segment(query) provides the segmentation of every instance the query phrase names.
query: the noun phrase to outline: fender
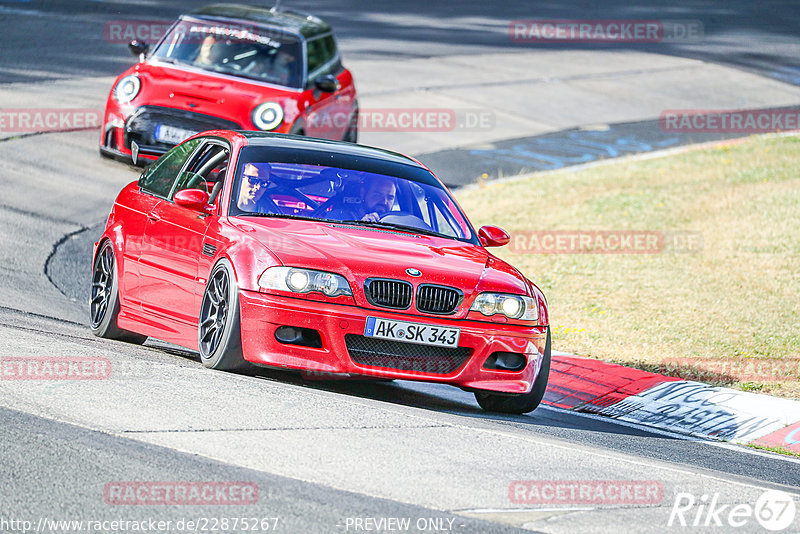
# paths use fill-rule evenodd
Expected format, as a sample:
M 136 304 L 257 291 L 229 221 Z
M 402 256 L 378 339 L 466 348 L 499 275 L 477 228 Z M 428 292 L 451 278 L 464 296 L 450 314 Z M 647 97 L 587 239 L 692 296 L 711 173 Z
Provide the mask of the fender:
M 268 267 L 284 265 L 267 247 L 255 239 L 246 235 L 240 230 L 228 227 L 237 233 L 237 240 L 228 240 L 226 245 L 219 250 L 208 271 L 204 273 L 206 280 L 219 260 L 224 257 L 229 260 L 233 268 L 237 284 L 240 289 L 259 291 L 258 278 Z

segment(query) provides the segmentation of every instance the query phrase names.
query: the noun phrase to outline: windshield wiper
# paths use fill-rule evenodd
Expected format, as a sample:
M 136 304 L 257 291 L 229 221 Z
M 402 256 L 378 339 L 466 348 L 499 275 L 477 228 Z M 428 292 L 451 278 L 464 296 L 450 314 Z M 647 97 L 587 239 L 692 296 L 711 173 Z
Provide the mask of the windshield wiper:
M 185 64 L 185 63 L 171 57 L 161 56 L 152 56 L 160 62 L 163 62 L 173 64 Z
M 292 219 L 314 221 L 322 221 L 327 220 L 313 217 L 297 215 L 285 214 L 266 213 L 252 212 L 246 212 L 239 215 L 240 216 L 253 216 L 271 218 L 277 218 Z
M 390 228 L 402 231 L 438 237 L 452 238 L 452 236 L 448 236 L 434 231 L 412 226 L 398 224 L 385 222 L 378 222 L 355 220 L 345 220 L 341 221 L 331 221 L 333 222 L 337 222 L 360 225 L 379 228 Z

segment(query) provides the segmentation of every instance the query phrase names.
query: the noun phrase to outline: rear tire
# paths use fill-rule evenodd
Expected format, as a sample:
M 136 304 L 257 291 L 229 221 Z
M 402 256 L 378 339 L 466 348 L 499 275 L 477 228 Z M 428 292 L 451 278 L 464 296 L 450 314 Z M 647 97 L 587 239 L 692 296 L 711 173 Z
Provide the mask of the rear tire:
M 122 329 L 117 326 L 117 320 L 120 308 L 119 303 L 118 280 L 117 265 L 115 260 L 114 249 L 110 241 L 105 240 L 98 249 L 94 261 L 91 287 L 90 292 L 90 327 L 93 334 L 98 337 L 123 341 L 136 344 L 142 344 L 147 340 L 147 336 L 142 335 Z
M 241 343 L 240 313 L 238 288 L 232 266 L 228 260 L 222 259 L 214 268 L 208 279 L 201 306 L 198 329 L 198 342 L 201 360 L 205 367 L 224 371 L 243 372 L 251 369 L 251 365 L 243 358 Z
M 547 330 L 546 344 L 541 368 L 530 392 L 525 394 L 511 395 L 506 395 L 482 391 L 475 391 L 475 397 L 479 405 L 486 411 L 514 414 L 524 414 L 534 411 L 542 401 L 548 382 L 551 358 L 551 339 L 549 326 Z

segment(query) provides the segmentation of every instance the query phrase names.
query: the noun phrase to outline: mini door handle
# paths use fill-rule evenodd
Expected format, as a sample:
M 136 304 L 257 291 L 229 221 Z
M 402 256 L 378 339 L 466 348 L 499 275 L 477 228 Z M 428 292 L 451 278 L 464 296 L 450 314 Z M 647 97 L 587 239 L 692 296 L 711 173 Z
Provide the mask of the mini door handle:
M 161 220 L 161 219 L 158 215 L 154 214 L 149 214 L 148 217 L 149 221 L 153 222 L 157 222 Z

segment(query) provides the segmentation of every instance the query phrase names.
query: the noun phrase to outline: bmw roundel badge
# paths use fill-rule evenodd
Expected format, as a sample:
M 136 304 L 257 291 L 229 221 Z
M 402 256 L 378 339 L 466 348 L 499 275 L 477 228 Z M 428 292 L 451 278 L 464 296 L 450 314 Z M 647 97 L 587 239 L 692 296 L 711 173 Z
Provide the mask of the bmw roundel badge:
M 406 271 L 407 274 L 413 277 L 417 277 L 421 276 L 421 272 L 417 269 L 413 268 L 407 268 Z

